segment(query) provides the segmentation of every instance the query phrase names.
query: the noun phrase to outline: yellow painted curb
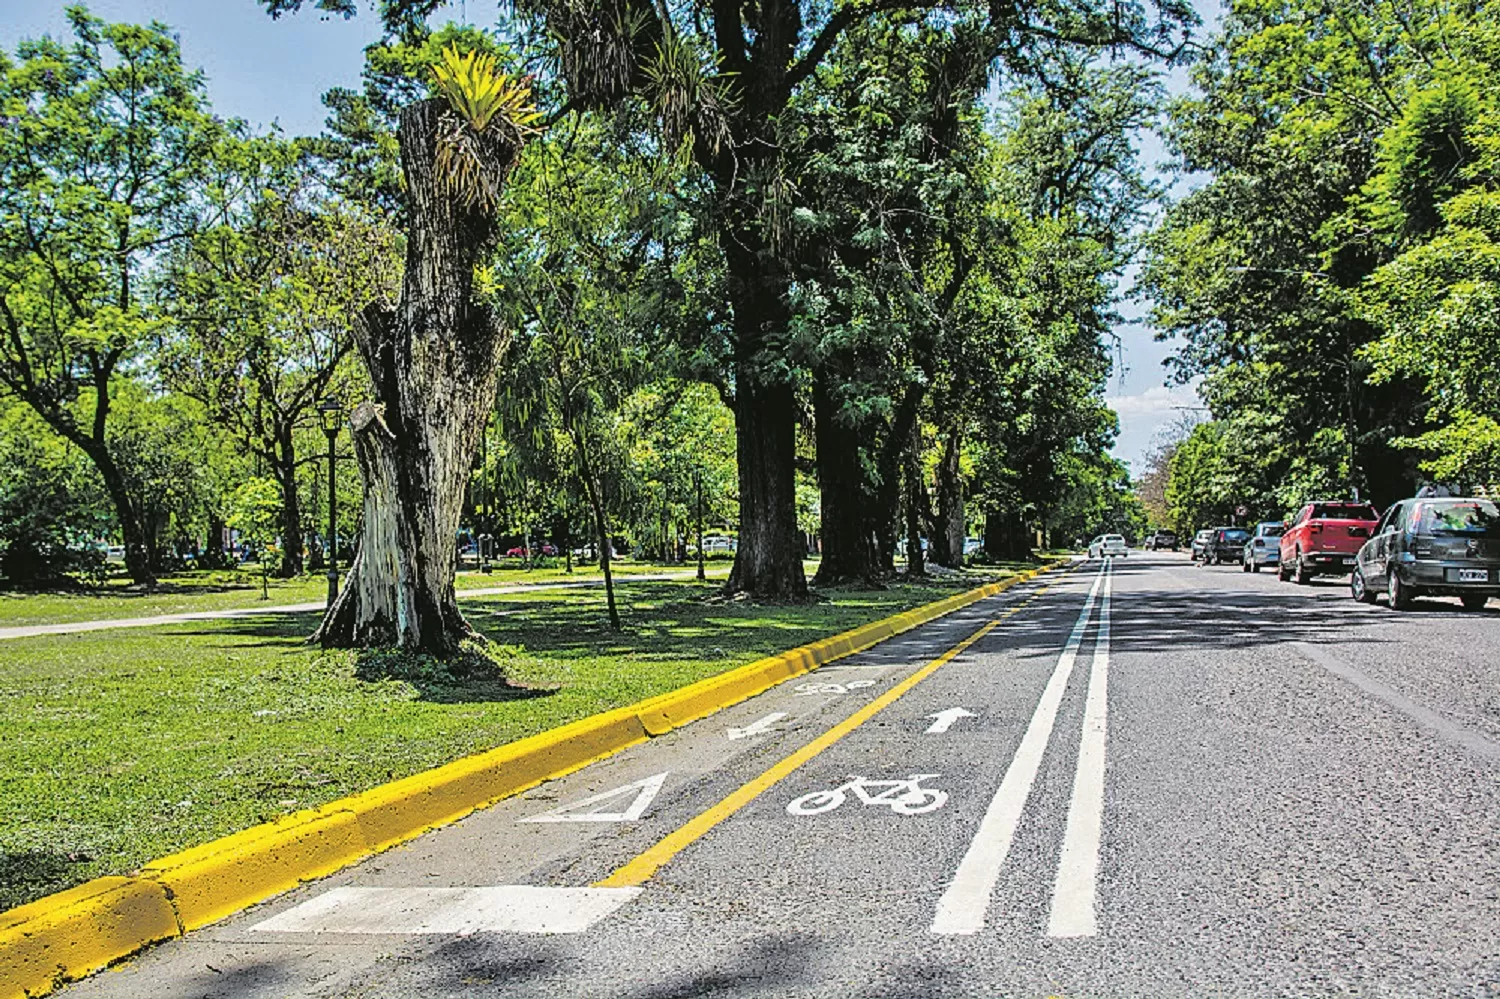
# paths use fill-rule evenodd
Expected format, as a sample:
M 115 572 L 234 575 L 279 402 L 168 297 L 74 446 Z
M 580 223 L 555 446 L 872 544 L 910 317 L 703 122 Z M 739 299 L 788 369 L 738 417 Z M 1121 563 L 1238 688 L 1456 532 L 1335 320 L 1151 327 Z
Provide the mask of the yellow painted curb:
M 181 930 L 167 895 L 160 885 L 137 878 L 103 877 L 0 915 L 0 992 L 6 999 L 44 995 L 67 981 L 80 978 L 153 943 L 180 935 Z
M 1055 562 L 746 665 L 638 703 L 596 715 L 312 809 L 293 814 L 149 863 L 135 877 L 105 877 L 0 914 L 0 999 L 30 999 L 114 963 L 150 945 L 209 924 L 306 881 L 320 877 L 498 801 L 745 700 L 780 683 L 998 593 L 1062 563 Z

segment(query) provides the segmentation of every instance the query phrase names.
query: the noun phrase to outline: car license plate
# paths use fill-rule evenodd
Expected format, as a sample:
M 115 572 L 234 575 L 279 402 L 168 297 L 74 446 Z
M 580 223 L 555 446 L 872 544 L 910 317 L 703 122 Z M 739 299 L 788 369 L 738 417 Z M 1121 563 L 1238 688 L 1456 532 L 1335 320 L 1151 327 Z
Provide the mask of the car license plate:
M 1479 569 L 1460 569 L 1458 572 L 1458 581 L 1465 583 L 1483 583 L 1489 581 L 1489 574 L 1487 570 Z
M 1344 565 L 1354 565 L 1356 561 L 1356 558 L 1352 556 L 1345 556 L 1342 560 Z

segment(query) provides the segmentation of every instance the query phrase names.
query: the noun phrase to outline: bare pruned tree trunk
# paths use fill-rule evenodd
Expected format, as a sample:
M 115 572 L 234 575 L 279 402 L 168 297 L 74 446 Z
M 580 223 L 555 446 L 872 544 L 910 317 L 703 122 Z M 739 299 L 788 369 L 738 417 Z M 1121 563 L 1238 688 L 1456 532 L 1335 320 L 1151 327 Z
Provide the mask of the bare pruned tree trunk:
M 375 387 L 375 400 L 359 404 L 350 420 L 365 488 L 361 541 L 347 584 L 313 639 L 328 646 L 397 646 L 447 656 L 472 632 L 456 605 L 454 553 L 464 493 L 482 430 L 494 399 L 499 360 L 507 340 L 497 316 L 473 296 L 473 273 L 494 239 L 494 209 L 475 207 L 453 195 L 434 167 L 439 128 L 453 126 L 446 102 L 431 99 L 405 109 L 398 135 L 409 206 L 407 254 L 400 301 L 396 309 L 372 303 L 356 326 L 357 341 Z M 518 151 L 495 150 L 495 168 L 504 176 Z

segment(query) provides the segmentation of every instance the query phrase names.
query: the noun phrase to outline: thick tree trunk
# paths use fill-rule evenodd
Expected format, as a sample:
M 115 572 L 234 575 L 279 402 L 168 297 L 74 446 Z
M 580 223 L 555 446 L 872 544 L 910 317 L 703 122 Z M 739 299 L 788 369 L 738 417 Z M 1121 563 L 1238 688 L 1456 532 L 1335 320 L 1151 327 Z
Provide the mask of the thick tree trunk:
M 789 385 L 756 386 L 749 378 L 739 382 L 736 411 L 737 452 L 741 507 L 739 540 L 735 560 L 725 589 L 727 593 L 747 593 L 760 599 L 798 599 L 806 596 L 806 581 L 802 566 L 802 543 L 795 516 L 794 392 Z
M 921 526 L 924 520 L 923 513 L 927 505 L 926 488 L 921 475 L 921 454 L 918 444 L 920 438 L 917 430 L 914 426 L 904 464 L 904 480 L 906 488 L 905 518 L 906 528 L 907 574 L 910 579 L 926 575 L 924 553 L 921 542 Z
M 1030 561 L 1032 557 L 1032 540 L 1022 516 L 1013 512 L 1003 510 L 987 512 L 986 519 L 984 546 L 987 554 L 993 559 L 1009 561 Z
M 858 432 L 839 419 L 830 374 L 824 370 L 815 376 L 813 388 L 814 411 L 821 514 L 821 560 L 813 585 L 827 586 L 850 582 L 869 583 L 879 576 L 868 516 L 870 497 L 866 489 Z
M 937 514 L 932 535 L 932 560 L 938 564 L 950 568 L 962 567 L 966 530 L 963 491 L 959 464 L 961 433 L 954 427 L 945 440 L 944 451 L 937 470 Z
M 103 444 L 82 447 L 100 473 L 120 524 L 124 543 L 126 569 L 133 583 L 153 587 L 157 580 L 151 567 L 152 557 L 148 535 L 143 526 L 139 509 L 132 500 L 121 473 Z
M 892 418 L 890 429 L 878 455 L 875 507 L 875 523 L 877 550 L 881 568 L 887 572 L 892 571 L 897 535 L 901 525 L 902 459 L 909 445 L 921 403 L 925 396 L 925 387 L 919 383 L 907 386 Z
M 436 137 L 447 103 L 431 99 L 409 107 L 402 113 L 399 137 L 409 210 L 407 256 L 400 302 L 396 310 L 369 306 L 355 331 L 375 389 L 376 401 L 360 403 L 351 417 L 356 455 L 365 483 L 361 540 L 346 586 L 313 639 L 327 645 L 398 646 L 447 656 L 472 632 L 457 606 L 454 584 L 454 551 L 464 492 L 483 426 L 493 401 L 504 338 L 498 318 L 472 295 L 473 270 L 492 243 L 495 223 L 491 212 L 456 201 L 433 171 Z
M 209 508 L 206 513 L 207 519 L 207 531 L 203 551 L 198 561 L 202 568 L 217 569 L 224 568 L 227 563 L 223 542 L 225 526 L 224 517 L 217 509 Z
M 300 507 L 296 478 L 295 450 L 290 427 L 286 427 L 278 436 L 278 463 L 276 477 L 282 493 L 281 527 L 283 556 L 277 575 L 281 578 L 290 578 L 300 575 L 303 571 L 302 547 L 303 543 Z
M 777 600 L 805 599 L 808 590 L 802 567 L 803 546 L 796 520 L 795 487 L 795 445 L 796 401 L 794 388 L 778 362 L 784 361 L 768 348 L 767 340 L 778 342 L 785 338 L 787 322 L 784 280 L 765 272 L 764 256 L 749 249 L 755 238 L 748 232 L 726 231 L 724 239 L 735 330 L 735 406 L 740 509 L 740 531 L 737 554 L 724 592 Z

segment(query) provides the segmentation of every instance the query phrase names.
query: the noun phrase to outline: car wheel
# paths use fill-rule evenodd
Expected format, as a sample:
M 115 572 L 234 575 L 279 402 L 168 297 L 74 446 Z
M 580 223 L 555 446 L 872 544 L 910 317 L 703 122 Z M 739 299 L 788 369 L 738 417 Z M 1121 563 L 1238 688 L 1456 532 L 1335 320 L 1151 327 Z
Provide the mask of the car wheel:
M 1246 560 L 1242 559 L 1242 571 L 1247 573 L 1251 571 L 1251 564 L 1253 560 Z
M 1484 594 L 1463 594 L 1460 598 L 1464 609 L 1472 611 L 1484 609 L 1488 599 Z
M 1368 586 L 1362 570 L 1357 565 L 1352 572 L 1350 584 L 1352 597 L 1360 603 L 1371 604 L 1375 602 L 1376 595 Z
M 1312 578 L 1312 573 L 1308 571 L 1305 565 L 1299 550 L 1293 570 L 1294 581 L 1299 585 L 1305 585 L 1309 584 Z
M 1405 610 L 1411 608 L 1413 598 L 1409 587 L 1400 581 L 1398 573 L 1393 568 L 1388 571 L 1388 580 L 1387 589 L 1389 606 L 1396 610 Z
M 1251 571 L 1258 573 L 1262 570 L 1262 564 L 1258 562 L 1251 561 Z
M 1289 563 L 1279 563 L 1277 569 L 1277 573 L 1279 581 L 1286 582 L 1290 580 L 1290 567 Z

